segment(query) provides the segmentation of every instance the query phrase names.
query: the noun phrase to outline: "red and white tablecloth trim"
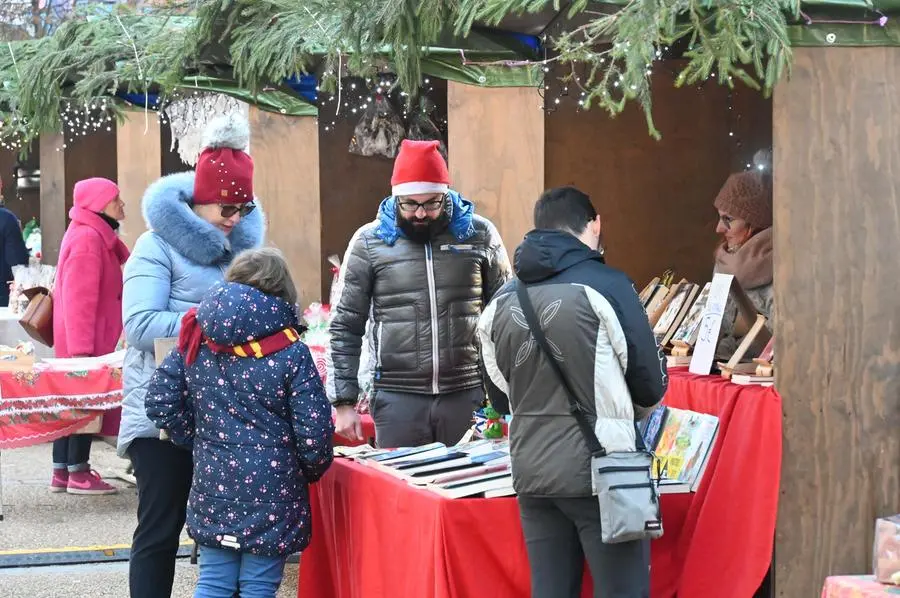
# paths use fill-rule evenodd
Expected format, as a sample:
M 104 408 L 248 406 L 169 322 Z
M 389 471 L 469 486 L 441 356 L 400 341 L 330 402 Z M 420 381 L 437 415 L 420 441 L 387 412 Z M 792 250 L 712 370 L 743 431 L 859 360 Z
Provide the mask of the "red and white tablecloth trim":
M 73 409 L 110 410 L 121 406 L 123 391 L 120 389 L 102 393 L 75 395 L 52 395 L 28 397 L 22 397 L 10 399 L 0 399 L 0 417 L 23 414 L 42 413 L 58 413 L 62 411 Z

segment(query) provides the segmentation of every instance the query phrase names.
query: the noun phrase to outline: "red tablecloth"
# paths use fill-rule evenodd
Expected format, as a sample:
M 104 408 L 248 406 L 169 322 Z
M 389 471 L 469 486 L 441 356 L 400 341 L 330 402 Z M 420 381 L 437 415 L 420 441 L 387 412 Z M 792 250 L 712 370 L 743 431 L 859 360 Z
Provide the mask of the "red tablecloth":
M 671 406 L 716 415 L 720 418 L 719 437 L 707 469 L 713 475 L 706 475 L 688 510 L 684 528 L 673 557 L 681 576 L 666 585 L 653 598 L 671 596 L 677 591 L 679 598 L 726 596 L 737 598 L 752 596 L 761 583 L 771 562 L 773 551 L 779 489 L 782 448 L 782 416 L 781 397 L 770 387 L 735 385 L 719 377 L 701 377 L 690 374 L 685 370 L 672 370 L 666 403 Z
M 100 435 L 118 436 L 122 396 L 122 375 L 120 369 L 105 368 L 84 372 L 0 372 L 0 450 L 19 448 L 49 442 L 66 436 L 81 429 L 101 413 L 104 417 Z M 374 423 L 370 415 L 361 415 L 364 441 L 354 441 L 335 435 L 334 444 L 349 446 L 366 442 L 375 436 Z
M 299 598 L 387 598 L 413 596 L 417 598 L 468 598 L 474 596 L 519 598 L 529 596 L 529 570 L 515 499 L 474 499 L 446 500 L 423 490 L 415 489 L 392 477 L 354 463 L 339 460 L 313 490 L 313 541 L 301 559 Z M 761 583 L 772 556 L 781 454 L 781 398 L 771 389 L 733 385 L 721 379 L 672 371 L 666 403 L 670 405 L 720 416 L 720 435 L 704 480 L 696 495 L 663 495 L 664 537 L 652 544 L 652 597 L 706 598 L 710 596 L 751 597 Z M 583 596 L 592 594 L 586 583 Z
M 99 415 L 104 415 L 102 434 L 117 435 L 120 408 L 122 397 L 122 370 L 105 368 L 83 372 L 0 372 L 0 449 L 10 449 L 48 442 L 68 435 L 82 428 Z

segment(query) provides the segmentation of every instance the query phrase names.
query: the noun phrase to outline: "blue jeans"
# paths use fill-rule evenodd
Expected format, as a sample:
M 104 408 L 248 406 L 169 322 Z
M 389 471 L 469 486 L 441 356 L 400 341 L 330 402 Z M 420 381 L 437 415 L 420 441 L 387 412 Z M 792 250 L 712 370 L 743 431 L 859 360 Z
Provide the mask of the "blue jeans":
M 239 589 L 241 598 L 274 598 L 282 581 L 286 558 L 254 555 L 234 551 L 201 546 L 199 558 L 199 578 L 193 598 L 233 598 Z

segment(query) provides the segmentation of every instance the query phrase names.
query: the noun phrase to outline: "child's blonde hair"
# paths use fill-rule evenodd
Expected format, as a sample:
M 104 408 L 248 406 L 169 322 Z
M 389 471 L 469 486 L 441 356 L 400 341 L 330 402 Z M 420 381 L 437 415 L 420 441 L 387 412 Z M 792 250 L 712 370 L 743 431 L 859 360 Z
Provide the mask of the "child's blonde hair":
M 290 273 L 287 263 L 281 251 L 275 248 L 269 247 L 244 251 L 237 256 L 226 271 L 225 280 L 250 286 L 258 289 L 264 293 L 278 297 L 293 305 L 297 303 L 298 294 Z

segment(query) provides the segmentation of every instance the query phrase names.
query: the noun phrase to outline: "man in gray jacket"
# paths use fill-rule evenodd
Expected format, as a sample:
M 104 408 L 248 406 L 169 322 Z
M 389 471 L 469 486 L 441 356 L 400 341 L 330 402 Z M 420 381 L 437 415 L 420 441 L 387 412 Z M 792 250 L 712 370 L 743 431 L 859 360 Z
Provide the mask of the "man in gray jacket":
M 374 352 L 374 394 L 369 406 L 376 426 L 376 443 L 381 447 L 416 446 L 436 441 L 450 445 L 456 443 L 470 426 L 472 414 L 485 398 L 475 327 L 485 305 L 510 276 L 508 258 L 498 232 L 490 221 L 474 214 L 474 205 L 449 188 L 449 172 L 436 142 L 404 140 L 396 160 L 392 180 L 392 196 L 382 201 L 376 220 L 358 229 L 352 238 L 340 270 L 327 354 L 327 395 L 337 410 L 336 431 L 347 437 L 361 439 L 361 426 L 355 407 L 360 391 L 357 379 L 362 343 L 367 323 L 371 317 Z
M 661 401 L 667 386 L 666 364 L 634 287 L 624 274 L 607 266 L 599 252 L 600 220 L 588 196 L 571 187 L 545 191 L 534 208 L 535 227 L 516 251 L 515 270 L 518 278 L 499 291 L 480 319 L 478 331 L 482 346 L 489 398 L 498 412 L 514 414 L 509 431 L 513 477 L 531 569 L 533 598 L 577 598 L 580 594 L 585 557 L 594 579 L 594 597 L 645 598 L 649 595 L 649 551 L 646 542 L 602 544 L 599 505 L 592 491 L 591 454 L 570 407 L 565 389 L 540 346 L 535 342 L 517 297 L 516 284 L 524 283 L 551 351 L 602 446 L 609 452 L 636 450 L 635 422 Z

